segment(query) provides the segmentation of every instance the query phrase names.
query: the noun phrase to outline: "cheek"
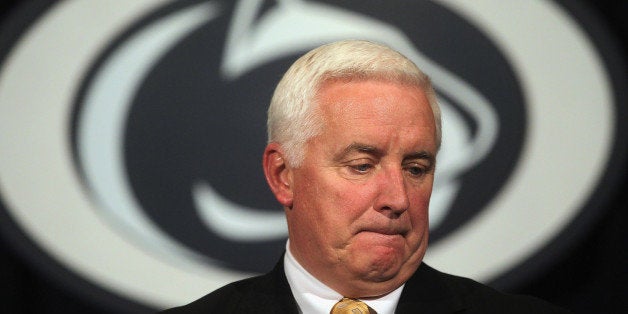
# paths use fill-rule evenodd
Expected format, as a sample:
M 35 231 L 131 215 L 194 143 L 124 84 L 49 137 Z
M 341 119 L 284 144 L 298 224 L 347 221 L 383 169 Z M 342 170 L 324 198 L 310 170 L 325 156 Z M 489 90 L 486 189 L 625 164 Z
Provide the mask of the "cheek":
M 347 219 L 351 212 L 352 197 L 348 197 L 345 187 L 341 185 L 337 181 L 331 180 L 327 177 L 321 176 L 318 174 L 306 174 L 300 177 L 308 179 L 302 181 L 295 190 L 295 205 L 294 210 L 300 211 L 299 216 L 300 223 L 304 225 L 311 226 L 315 235 L 324 235 L 330 237 L 338 232 L 333 231 L 338 230 L 344 225 L 346 229 Z M 317 184 L 311 184 L 311 182 L 317 182 Z
M 411 198 L 410 203 L 412 204 L 409 210 L 410 217 L 415 228 L 423 226 L 426 228 L 428 224 L 429 216 L 429 207 L 431 192 L 431 188 L 429 189 L 424 189 L 414 194 Z
M 333 203 L 334 208 L 341 211 L 341 216 L 345 216 L 345 219 L 353 220 L 358 218 L 366 211 L 372 208 L 377 194 L 377 189 L 367 184 L 355 184 L 351 182 L 347 182 L 344 184 L 337 184 L 333 190 L 326 194 L 330 203 Z
M 319 233 L 329 245 L 336 248 L 345 246 L 350 239 L 365 212 L 372 208 L 372 194 L 364 187 L 359 187 L 349 182 L 342 182 L 341 180 L 318 185 L 318 198 L 312 201 L 316 203 L 318 214 L 314 219 L 318 219 Z

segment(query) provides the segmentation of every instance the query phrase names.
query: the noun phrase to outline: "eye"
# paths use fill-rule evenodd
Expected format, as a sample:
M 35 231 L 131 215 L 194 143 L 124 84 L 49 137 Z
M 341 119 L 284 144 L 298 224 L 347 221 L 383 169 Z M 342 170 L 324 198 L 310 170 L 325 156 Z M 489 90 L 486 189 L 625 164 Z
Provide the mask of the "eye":
M 375 168 L 375 163 L 372 159 L 368 158 L 358 158 L 346 162 L 345 164 L 346 170 L 347 168 L 350 172 L 351 173 L 357 175 L 361 175 L 369 173 Z
M 350 167 L 354 170 L 359 173 L 365 173 L 372 169 L 373 167 L 373 165 L 368 163 L 360 163 L 362 164 L 351 165 Z
M 418 167 L 409 167 L 408 170 L 411 174 L 416 176 L 424 173 L 424 170 L 422 168 Z
M 429 168 L 416 164 L 409 164 L 411 165 L 406 165 L 404 168 L 411 176 L 416 177 L 420 177 L 424 175 L 424 174 L 428 172 Z

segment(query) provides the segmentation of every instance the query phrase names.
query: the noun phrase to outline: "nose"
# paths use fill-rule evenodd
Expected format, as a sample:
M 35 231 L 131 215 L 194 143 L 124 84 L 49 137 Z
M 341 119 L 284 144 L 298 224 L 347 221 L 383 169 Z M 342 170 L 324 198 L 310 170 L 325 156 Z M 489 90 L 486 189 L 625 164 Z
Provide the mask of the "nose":
M 378 196 L 374 205 L 377 210 L 391 218 L 397 217 L 402 213 L 407 210 L 410 205 L 406 183 L 403 174 L 402 169 L 388 169 L 380 173 L 378 185 L 379 191 Z

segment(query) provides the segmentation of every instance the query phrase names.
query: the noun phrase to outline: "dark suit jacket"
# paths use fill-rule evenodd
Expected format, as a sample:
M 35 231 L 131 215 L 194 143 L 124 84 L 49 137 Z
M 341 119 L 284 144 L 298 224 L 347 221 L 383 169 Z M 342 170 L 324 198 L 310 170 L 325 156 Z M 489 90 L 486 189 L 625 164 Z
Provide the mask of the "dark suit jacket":
M 526 313 L 540 314 L 547 313 L 569 313 L 539 299 L 533 297 L 504 294 L 470 279 L 444 274 L 423 263 L 406 284 L 401 294 L 396 313 L 419 313 L 423 314 L 450 313 L 482 314 L 491 313 L 521 314 Z M 298 307 L 292 294 L 284 272 L 282 259 L 270 273 L 264 275 L 243 280 L 229 284 L 187 305 L 168 310 L 162 313 L 172 314 L 213 313 L 298 313 Z

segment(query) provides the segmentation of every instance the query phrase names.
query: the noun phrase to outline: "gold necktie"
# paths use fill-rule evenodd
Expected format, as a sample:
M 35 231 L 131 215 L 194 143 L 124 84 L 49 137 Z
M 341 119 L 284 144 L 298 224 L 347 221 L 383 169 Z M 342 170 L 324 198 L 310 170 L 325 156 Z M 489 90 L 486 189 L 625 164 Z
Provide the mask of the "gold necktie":
M 369 307 L 365 303 L 355 299 L 343 298 L 339 302 L 335 304 L 330 313 L 333 314 L 369 314 L 370 312 Z

